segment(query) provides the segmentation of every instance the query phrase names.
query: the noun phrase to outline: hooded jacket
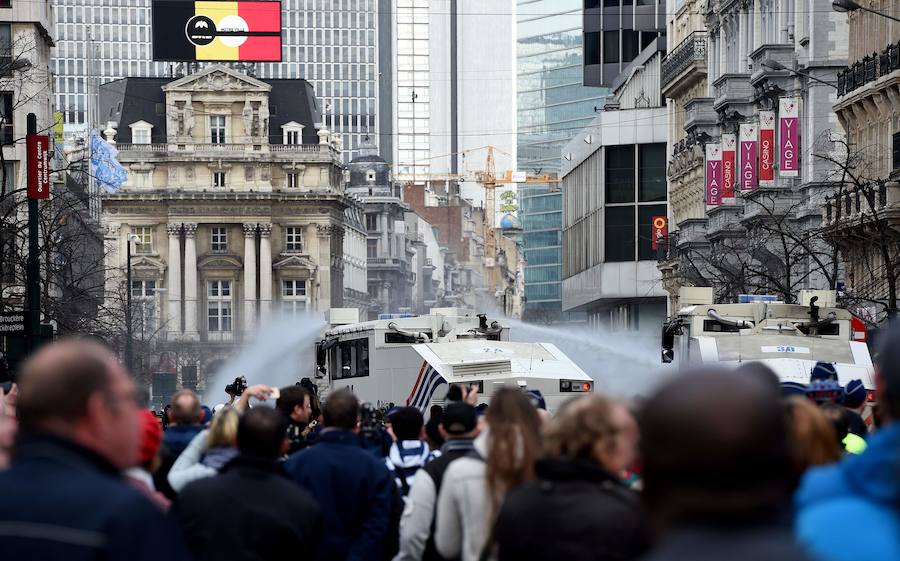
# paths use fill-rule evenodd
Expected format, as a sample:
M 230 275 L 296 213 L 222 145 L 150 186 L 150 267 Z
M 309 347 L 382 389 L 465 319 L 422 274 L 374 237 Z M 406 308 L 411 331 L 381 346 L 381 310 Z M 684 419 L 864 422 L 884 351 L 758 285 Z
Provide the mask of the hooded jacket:
M 571 561 L 620 561 L 637 558 L 644 546 L 642 513 L 637 495 L 598 465 L 584 461 L 561 459 L 544 459 L 536 464 L 538 478 L 510 491 L 505 500 L 497 519 L 496 536 L 499 561 L 515 561 L 544 560 L 556 558 Z
M 408 495 L 409 491 L 415 480 L 417 472 L 428 462 L 440 455 L 440 452 L 432 452 L 424 442 L 417 440 L 407 440 L 393 443 L 385 460 L 386 466 L 394 477 L 397 487 L 404 496 Z
M 797 535 L 800 542 L 825 561 L 853 561 L 861 559 L 900 559 L 900 422 L 896 422 L 871 435 L 864 453 L 848 457 L 839 464 L 813 469 L 807 472 L 795 497 L 796 515 L 795 522 Z

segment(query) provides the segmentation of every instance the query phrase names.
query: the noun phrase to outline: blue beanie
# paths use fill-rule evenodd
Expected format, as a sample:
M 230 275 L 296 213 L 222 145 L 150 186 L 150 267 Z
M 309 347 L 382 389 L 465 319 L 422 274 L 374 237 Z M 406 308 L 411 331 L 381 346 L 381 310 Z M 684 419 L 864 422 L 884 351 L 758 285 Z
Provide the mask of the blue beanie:
M 839 381 L 835 365 L 829 362 L 820 361 L 815 364 L 812 370 L 810 380 L 811 382 L 819 380 L 828 380 Z
M 837 382 L 832 380 L 816 380 L 807 385 L 806 394 L 808 398 L 818 403 L 836 403 L 840 401 L 843 396 L 843 390 Z
M 862 381 L 856 378 L 848 383 L 844 391 L 844 397 L 843 402 L 845 406 L 852 408 L 858 407 L 866 401 L 868 393 Z

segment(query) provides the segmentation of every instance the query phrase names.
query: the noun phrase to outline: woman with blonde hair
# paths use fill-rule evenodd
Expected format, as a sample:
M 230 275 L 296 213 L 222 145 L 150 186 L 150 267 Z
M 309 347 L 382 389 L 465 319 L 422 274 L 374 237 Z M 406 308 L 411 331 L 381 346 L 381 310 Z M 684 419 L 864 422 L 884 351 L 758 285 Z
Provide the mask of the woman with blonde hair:
M 445 558 L 460 558 L 464 561 L 478 561 L 492 557 L 493 541 L 490 535 L 494 519 L 507 492 L 534 477 L 534 464 L 540 452 L 541 422 L 537 412 L 526 393 L 514 388 L 502 388 L 493 395 L 485 417 L 487 428 L 474 442 L 474 456 L 460 458 L 451 463 L 444 475 L 438 499 L 435 534 L 435 544 L 439 554 Z
M 635 461 L 638 436 L 637 424 L 627 408 L 597 395 L 588 395 L 568 402 L 545 428 L 543 442 L 544 457 L 536 463 L 537 479 L 521 486 L 508 494 L 497 519 L 496 534 L 499 561 L 512 560 L 520 561 L 554 559 L 573 561 L 625 560 L 637 557 L 644 548 L 644 527 L 638 497 L 621 481 L 621 475 Z
M 226 407 L 217 412 L 208 429 L 199 433 L 177 459 L 168 475 L 168 481 L 174 491 L 179 492 L 188 484 L 197 480 L 217 475 L 226 464 L 238 455 L 237 442 L 237 431 L 240 415 L 234 407 Z

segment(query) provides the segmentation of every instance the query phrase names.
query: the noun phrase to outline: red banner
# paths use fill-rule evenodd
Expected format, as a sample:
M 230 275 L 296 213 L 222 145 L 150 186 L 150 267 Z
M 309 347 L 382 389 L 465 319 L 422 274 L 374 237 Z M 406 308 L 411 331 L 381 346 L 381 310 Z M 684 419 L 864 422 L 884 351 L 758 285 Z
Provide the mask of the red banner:
M 653 250 L 657 250 L 659 245 L 660 240 L 666 239 L 667 233 L 667 229 L 668 221 L 666 216 L 654 216 L 651 223 L 652 227 L 651 240 L 651 246 Z
M 759 182 L 763 185 L 771 185 L 774 181 L 774 172 L 775 130 L 775 111 L 759 111 L 760 118 L 759 175 Z
M 27 135 L 26 139 L 27 157 L 27 197 L 35 199 L 44 199 L 49 197 L 50 188 L 49 137 L 45 135 Z
M 722 197 L 726 199 L 733 199 L 735 196 L 736 172 L 735 168 L 736 154 L 736 134 L 721 134 L 722 146 L 722 166 L 723 176 Z

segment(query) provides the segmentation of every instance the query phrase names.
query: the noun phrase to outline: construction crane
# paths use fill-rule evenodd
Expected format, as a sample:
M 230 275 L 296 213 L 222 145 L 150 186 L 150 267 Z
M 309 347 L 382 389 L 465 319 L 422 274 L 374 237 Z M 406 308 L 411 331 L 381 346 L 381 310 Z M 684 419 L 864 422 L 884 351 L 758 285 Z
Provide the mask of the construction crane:
M 549 184 L 551 190 L 558 190 L 559 179 L 546 174 L 535 177 L 518 177 L 518 173 L 508 170 L 501 175 L 496 174 L 496 152 L 512 157 L 508 153 L 492 145 L 488 145 L 455 153 L 433 156 L 429 160 L 462 155 L 464 167 L 468 162 L 466 156 L 474 152 L 486 151 L 485 165 L 479 169 L 467 169 L 460 173 L 424 173 L 406 174 L 395 176 L 400 181 L 414 183 L 421 181 L 451 181 L 480 183 L 484 190 L 485 265 L 487 271 L 487 284 L 492 293 L 498 289 L 500 279 L 497 264 L 497 257 L 499 249 L 499 233 L 495 223 L 496 207 L 496 189 L 498 185 L 514 183 L 539 184 Z

